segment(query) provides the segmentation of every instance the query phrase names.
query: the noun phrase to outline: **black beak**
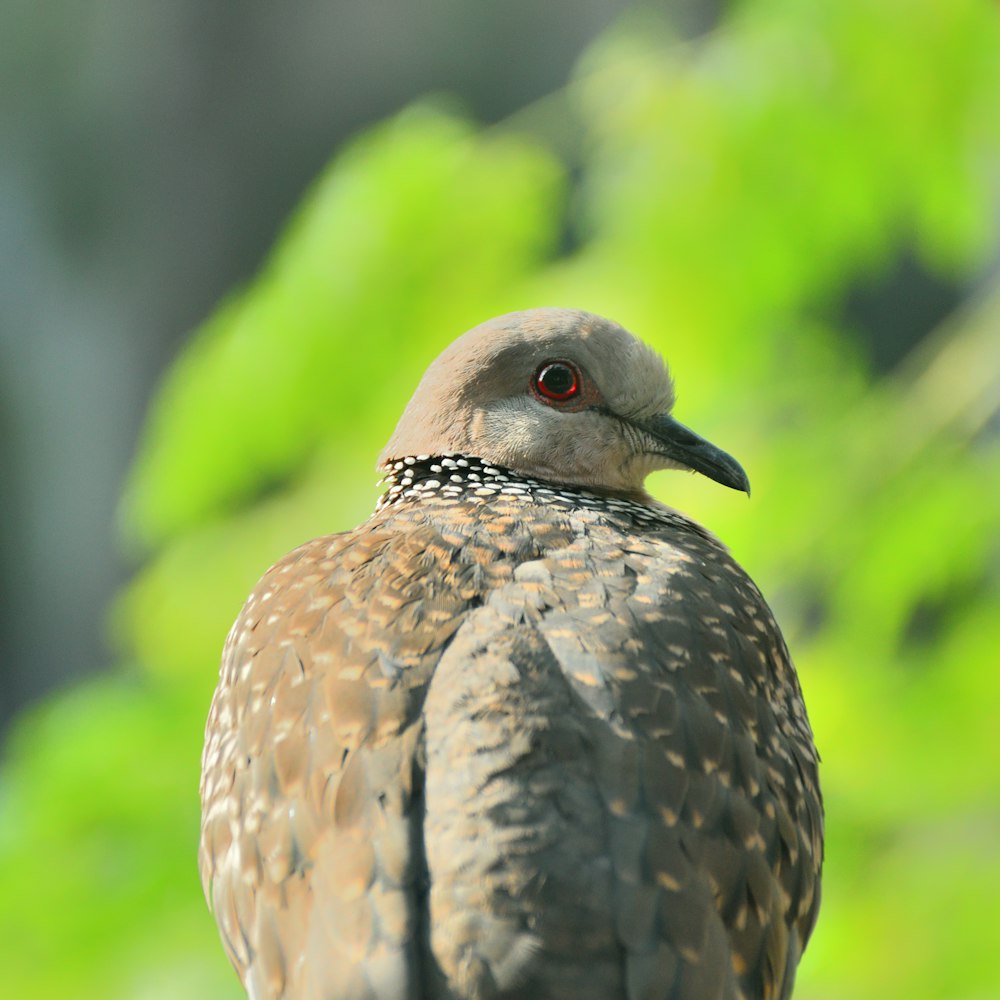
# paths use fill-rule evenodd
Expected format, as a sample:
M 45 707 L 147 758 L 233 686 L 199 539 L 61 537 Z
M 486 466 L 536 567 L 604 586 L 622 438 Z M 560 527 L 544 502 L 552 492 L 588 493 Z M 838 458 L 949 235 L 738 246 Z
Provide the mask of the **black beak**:
M 715 446 L 669 416 L 661 414 L 642 424 L 642 428 L 659 442 L 661 453 L 673 461 L 702 474 L 723 485 L 750 494 L 750 486 L 746 473 L 735 458 Z

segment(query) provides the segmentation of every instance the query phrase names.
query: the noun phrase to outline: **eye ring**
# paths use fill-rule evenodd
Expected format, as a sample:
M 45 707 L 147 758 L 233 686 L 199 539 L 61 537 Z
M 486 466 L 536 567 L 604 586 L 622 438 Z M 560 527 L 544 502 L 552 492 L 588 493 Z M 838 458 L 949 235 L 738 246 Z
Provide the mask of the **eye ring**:
M 537 370 L 534 379 L 533 386 L 538 395 L 545 400 L 564 402 L 578 395 L 580 391 L 582 379 L 576 366 L 566 360 L 553 360 L 544 362 Z

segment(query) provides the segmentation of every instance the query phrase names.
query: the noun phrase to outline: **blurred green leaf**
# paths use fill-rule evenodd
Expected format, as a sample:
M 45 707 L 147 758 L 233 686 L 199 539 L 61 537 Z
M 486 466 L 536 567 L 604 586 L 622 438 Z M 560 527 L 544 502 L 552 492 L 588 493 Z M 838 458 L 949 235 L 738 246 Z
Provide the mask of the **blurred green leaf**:
M 377 415 L 387 436 L 393 401 L 409 390 L 408 375 L 421 361 L 429 341 L 443 343 L 449 329 L 474 324 L 484 304 L 500 308 L 512 285 L 556 242 L 562 170 L 545 151 L 510 137 L 477 135 L 472 126 L 428 107 L 415 107 L 355 141 L 313 187 L 255 284 L 220 308 L 170 372 L 153 409 L 127 493 L 124 518 L 130 535 L 147 545 L 159 544 L 210 517 L 238 508 L 285 477 L 346 421 Z

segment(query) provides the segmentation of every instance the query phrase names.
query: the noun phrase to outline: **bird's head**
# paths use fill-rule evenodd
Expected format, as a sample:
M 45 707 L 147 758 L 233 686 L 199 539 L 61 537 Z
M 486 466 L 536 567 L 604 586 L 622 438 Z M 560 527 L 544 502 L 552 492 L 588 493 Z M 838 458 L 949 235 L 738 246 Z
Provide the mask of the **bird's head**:
M 749 492 L 747 476 L 736 460 L 673 419 L 674 390 L 667 368 L 658 354 L 619 325 L 586 312 L 552 308 L 541 308 L 504 315 L 475 327 L 453 342 L 428 368 L 378 461 L 383 468 L 406 456 L 454 453 L 478 458 L 526 476 L 625 496 L 646 498 L 643 483 L 649 472 L 670 467 L 697 471 L 726 486 Z

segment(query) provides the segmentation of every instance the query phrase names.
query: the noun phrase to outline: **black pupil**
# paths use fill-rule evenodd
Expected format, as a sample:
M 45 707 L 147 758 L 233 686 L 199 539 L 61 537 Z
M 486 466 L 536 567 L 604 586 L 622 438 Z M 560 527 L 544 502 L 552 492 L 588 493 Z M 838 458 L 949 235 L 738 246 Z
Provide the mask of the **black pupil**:
M 575 385 L 575 374 L 568 366 L 560 364 L 553 364 L 544 369 L 541 376 L 541 381 L 545 389 L 554 395 L 562 396 L 571 392 Z

